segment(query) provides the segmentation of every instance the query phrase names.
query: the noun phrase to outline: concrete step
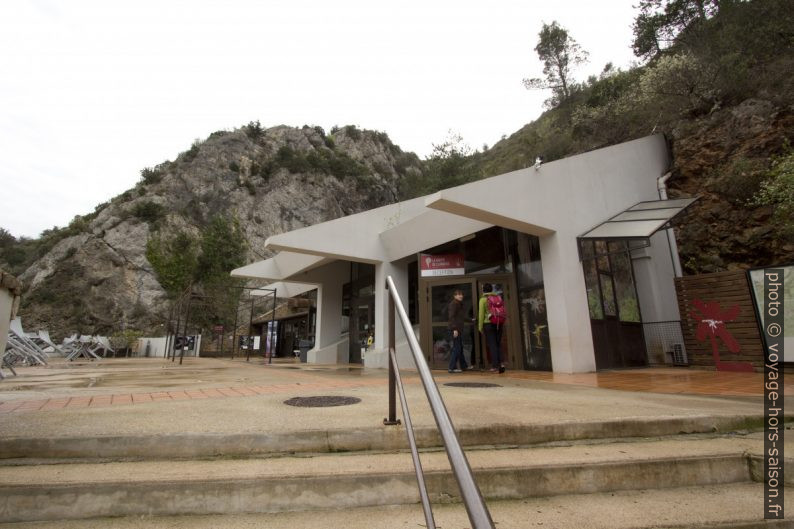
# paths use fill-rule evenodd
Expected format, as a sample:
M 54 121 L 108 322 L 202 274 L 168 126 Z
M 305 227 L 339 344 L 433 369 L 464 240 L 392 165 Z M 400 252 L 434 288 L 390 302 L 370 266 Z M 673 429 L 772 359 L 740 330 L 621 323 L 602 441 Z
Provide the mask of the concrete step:
M 383 505 L 404 505 L 418 502 L 417 485 L 409 453 L 366 453 L 358 454 L 324 454 L 302 457 L 88 463 L 0 466 L 0 521 L 62 520 L 112 516 L 226 514 L 253 512 L 285 512 L 311 509 L 356 508 Z M 677 439 L 504 449 L 467 450 L 467 455 L 483 495 L 490 500 L 512 500 L 554 495 L 749 483 L 760 476 L 762 437 L 760 433 L 737 436 L 707 436 L 697 439 Z M 434 451 L 421 454 L 431 501 L 443 503 L 458 502 L 458 491 L 444 452 Z M 786 475 L 794 477 L 794 466 Z
M 488 506 L 498 529 L 524 529 L 534 527 L 545 529 L 658 529 L 662 528 L 755 529 L 775 529 L 792 526 L 790 520 L 763 522 L 763 485 L 759 483 L 736 483 L 682 488 L 609 492 L 509 500 L 489 501 Z M 254 528 L 287 529 L 318 527 L 360 529 L 384 529 L 424 527 L 425 523 L 419 504 L 294 512 L 213 515 L 155 516 L 150 515 L 107 518 L 6 524 L 0 522 L 0 529 L 217 529 L 250 529 Z M 446 529 L 462 529 L 471 527 L 461 504 L 433 504 L 436 526 Z M 785 497 L 787 505 L 794 505 L 794 488 Z
M 0 441 L 0 465 L 19 458 L 39 459 L 56 458 L 100 459 L 127 458 L 156 459 L 223 457 L 242 457 L 267 454 L 407 450 L 406 435 L 403 426 L 379 426 L 370 428 L 325 429 L 241 434 L 207 433 L 114 435 L 3 437 Z M 693 415 L 687 416 L 622 418 L 613 420 L 564 421 L 535 424 L 492 424 L 485 426 L 465 426 L 457 428 L 462 445 L 468 447 L 488 445 L 522 446 L 553 442 L 594 439 L 641 438 L 689 433 L 722 433 L 761 428 L 763 415 Z M 424 448 L 441 447 L 440 437 L 435 427 L 419 427 L 415 429 L 418 446 Z

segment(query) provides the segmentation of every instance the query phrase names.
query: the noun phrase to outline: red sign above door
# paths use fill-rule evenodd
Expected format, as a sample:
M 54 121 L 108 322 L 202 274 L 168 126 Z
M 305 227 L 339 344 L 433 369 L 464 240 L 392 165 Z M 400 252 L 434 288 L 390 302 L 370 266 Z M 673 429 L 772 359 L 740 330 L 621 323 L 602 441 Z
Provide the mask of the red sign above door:
M 464 258 L 463 254 L 440 254 L 436 255 L 424 254 L 420 254 L 420 269 L 422 277 L 428 277 L 464 275 Z

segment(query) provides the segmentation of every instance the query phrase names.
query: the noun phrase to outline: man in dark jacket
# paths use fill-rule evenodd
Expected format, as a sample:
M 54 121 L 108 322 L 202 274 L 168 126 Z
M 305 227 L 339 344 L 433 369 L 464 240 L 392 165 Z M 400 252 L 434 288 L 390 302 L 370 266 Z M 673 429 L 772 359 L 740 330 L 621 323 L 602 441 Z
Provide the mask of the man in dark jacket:
M 448 315 L 448 328 L 452 345 L 450 356 L 449 369 L 450 373 L 458 373 L 468 369 L 465 357 L 463 353 L 463 348 L 462 335 L 464 324 L 464 310 L 462 302 L 464 295 L 462 290 L 455 290 L 453 298 L 447 307 Z M 458 362 L 460 362 L 461 369 L 458 369 Z

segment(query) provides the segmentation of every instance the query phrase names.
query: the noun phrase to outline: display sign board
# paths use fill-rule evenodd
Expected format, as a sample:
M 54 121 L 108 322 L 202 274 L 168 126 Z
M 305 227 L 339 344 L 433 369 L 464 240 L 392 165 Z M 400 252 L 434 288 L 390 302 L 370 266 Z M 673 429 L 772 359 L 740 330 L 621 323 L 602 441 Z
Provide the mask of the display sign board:
M 464 258 L 463 254 L 440 254 L 436 255 L 424 254 L 420 254 L 420 265 L 421 277 L 434 277 L 445 276 L 464 275 Z
M 178 335 L 175 337 L 174 346 L 175 350 L 181 350 L 179 349 L 190 350 L 194 350 L 196 342 L 196 336 L 191 335 L 187 336 Z
M 794 305 L 794 265 L 768 267 L 767 269 L 773 269 L 782 270 L 782 277 L 775 278 L 781 288 L 775 291 L 775 299 L 781 298 L 784 308 L 784 323 L 782 331 L 783 339 L 784 362 L 794 362 L 794 310 L 791 309 Z M 760 323 L 762 336 L 765 325 L 764 320 L 764 276 L 765 268 L 748 271 L 758 318 Z

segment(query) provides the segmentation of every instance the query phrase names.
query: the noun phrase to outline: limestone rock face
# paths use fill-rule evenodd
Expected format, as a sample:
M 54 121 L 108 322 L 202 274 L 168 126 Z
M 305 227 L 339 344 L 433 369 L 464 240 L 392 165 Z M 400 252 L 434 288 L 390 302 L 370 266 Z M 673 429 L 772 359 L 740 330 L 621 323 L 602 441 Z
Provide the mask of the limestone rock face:
M 146 243 L 154 232 L 168 235 L 180 230 L 195 234 L 217 214 L 237 217 L 249 245 L 246 263 L 271 256 L 263 245 L 269 236 L 395 202 L 404 175 L 422 170 L 419 160 L 413 153 L 404 153 L 382 133 L 345 127 L 327 135 L 318 127 L 295 128 L 283 126 L 266 129 L 251 124 L 231 132 L 217 132 L 171 161 L 156 166 L 138 185 L 99 207 L 97 213 L 81 218 L 75 233 L 58 242 L 19 277 L 25 288 L 21 313 L 26 328 L 46 327 L 58 337 L 72 332 L 109 334 L 124 328 L 156 332 L 167 310 L 166 295 L 146 257 Z

